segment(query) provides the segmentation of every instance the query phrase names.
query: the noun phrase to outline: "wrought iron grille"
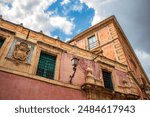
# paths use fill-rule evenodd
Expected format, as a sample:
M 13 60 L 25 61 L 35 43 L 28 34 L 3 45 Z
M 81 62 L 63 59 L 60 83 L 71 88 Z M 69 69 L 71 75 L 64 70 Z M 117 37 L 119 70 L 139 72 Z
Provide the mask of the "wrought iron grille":
M 5 40 L 4 39 L 0 39 L 0 48 L 1 48 Z M 1 38 L 1 37 L 0 36 L 0 38 Z
M 98 46 L 99 45 L 98 41 L 94 41 L 96 42 L 89 43 L 88 46 L 88 50 L 90 50 Z
M 36 74 L 43 77 L 51 79 L 54 79 L 55 66 L 56 62 L 56 57 L 48 54 L 46 53 L 41 52 L 38 65 L 37 72 Z
M 88 39 L 88 43 L 87 47 L 88 45 L 87 49 L 90 50 L 94 48 L 99 45 L 98 41 L 95 36 L 94 34 L 93 36 L 89 37 Z
M 114 90 L 113 87 L 111 76 L 111 73 L 106 71 L 102 71 L 104 83 L 105 88 L 112 90 Z

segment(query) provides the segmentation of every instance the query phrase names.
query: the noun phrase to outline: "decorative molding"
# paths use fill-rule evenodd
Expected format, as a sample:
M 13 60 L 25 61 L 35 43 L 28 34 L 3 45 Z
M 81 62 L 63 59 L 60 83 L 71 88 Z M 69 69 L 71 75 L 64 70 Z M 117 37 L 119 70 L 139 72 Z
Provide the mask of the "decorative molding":
M 0 31 L 7 32 L 14 35 L 16 34 L 14 31 L 6 29 L 6 28 L 0 26 Z
M 25 63 L 27 60 L 29 55 L 30 49 L 28 46 L 28 44 L 24 42 L 20 42 L 19 44 L 16 44 L 14 50 L 12 54 L 12 58 L 13 58 L 15 63 L 17 64 L 15 65 L 19 65 L 21 63 Z
M 15 64 L 17 65 L 25 63 L 30 64 L 31 62 L 32 56 L 34 49 L 34 45 L 29 43 L 29 42 L 22 41 L 18 39 L 14 39 L 13 43 L 12 43 L 8 53 L 7 55 L 7 59 L 8 58 L 14 61 Z

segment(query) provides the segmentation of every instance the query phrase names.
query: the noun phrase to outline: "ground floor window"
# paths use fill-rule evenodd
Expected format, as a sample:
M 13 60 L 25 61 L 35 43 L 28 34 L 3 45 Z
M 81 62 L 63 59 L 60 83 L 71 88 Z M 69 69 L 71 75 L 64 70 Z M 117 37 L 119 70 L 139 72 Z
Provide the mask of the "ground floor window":
M 37 72 L 36 74 L 43 77 L 51 79 L 54 79 L 55 68 L 56 60 L 56 56 L 51 55 L 44 52 L 41 52 L 38 65 Z

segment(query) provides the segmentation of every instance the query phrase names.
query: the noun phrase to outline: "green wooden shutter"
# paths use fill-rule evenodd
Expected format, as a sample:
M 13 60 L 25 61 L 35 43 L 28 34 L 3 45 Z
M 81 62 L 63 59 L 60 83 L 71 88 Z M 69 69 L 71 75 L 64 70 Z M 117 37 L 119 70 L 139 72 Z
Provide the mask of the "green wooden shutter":
M 36 74 L 43 77 L 51 79 L 54 79 L 55 67 L 56 61 L 56 57 L 45 53 L 41 52 L 38 65 L 37 72 Z
M 106 71 L 102 71 L 104 83 L 105 88 L 112 90 L 114 90 L 113 87 L 111 75 L 111 73 Z

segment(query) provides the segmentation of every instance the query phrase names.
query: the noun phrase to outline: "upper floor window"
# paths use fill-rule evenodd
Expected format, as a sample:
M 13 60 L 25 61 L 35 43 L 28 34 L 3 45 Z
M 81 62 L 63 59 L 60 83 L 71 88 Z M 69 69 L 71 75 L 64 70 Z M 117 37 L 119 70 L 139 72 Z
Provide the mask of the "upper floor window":
M 89 50 L 95 47 L 96 47 L 97 43 L 95 35 L 94 35 L 88 38 L 88 46 Z
M 105 88 L 112 90 L 114 90 L 113 87 L 112 81 L 111 72 L 103 71 L 102 72 L 104 83 Z
M 56 61 L 56 57 L 43 52 L 41 52 L 38 65 L 37 72 L 36 74 L 43 77 L 51 79 L 54 79 L 55 67 Z
M 0 48 L 1 48 L 5 40 L 4 38 L 0 37 Z

